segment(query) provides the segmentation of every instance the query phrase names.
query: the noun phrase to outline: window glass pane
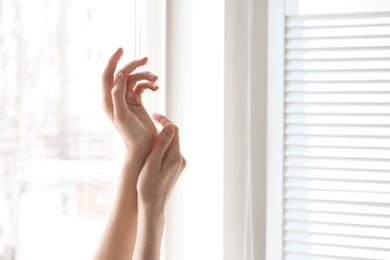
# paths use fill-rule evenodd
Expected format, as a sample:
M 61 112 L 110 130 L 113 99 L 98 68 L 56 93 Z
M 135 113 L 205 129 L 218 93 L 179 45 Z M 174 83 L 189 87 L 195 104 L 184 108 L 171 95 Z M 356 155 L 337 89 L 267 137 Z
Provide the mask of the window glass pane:
M 0 181 L 0 259 L 90 259 L 101 234 L 110 207 L 122 149 L 117 135 L 101 108 L 100 73 L 108 56 L 119 46 L 124 47 L 126 56 L 123 60 L 134 57 L 135 46 L 134 0 L 91 1 L 63 0 L 17 0 L 0 0 Z

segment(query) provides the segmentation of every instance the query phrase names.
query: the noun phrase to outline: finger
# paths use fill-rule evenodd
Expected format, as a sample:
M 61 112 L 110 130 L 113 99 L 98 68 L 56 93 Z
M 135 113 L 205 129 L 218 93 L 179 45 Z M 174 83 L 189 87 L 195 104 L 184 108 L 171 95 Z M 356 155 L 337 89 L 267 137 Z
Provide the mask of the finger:
M 156 91 L 160 88 L 153 82 L 140 82 L 135 86 L 133 90 L 135 94 L 142 95 L 145 90 L 148 89 L 153 90 L 151 91 Z
M 149 71 L 139 71 L 141 72 L 137 72 L 131 73 L 127 79 L 127 83 L 128 85 L 133 83 L 135 85 L 138 81 L 145 80 L 152 82 L 156 82 L 158 78 L 157 75 L 156 75 Z
M 122 73 L 128 77 L 130 73 L 131 73 L 137 68 L 146 64 L 148 60 L 148 58 L 146 57 L 138 59 L 132 61 L 126 65 L 120 70 L 119 69 L 118 74 L 121 73 Z
M 137 105 L 142 105 L 142 96 L 141 96 L 145 90 L 145 89 L 149 89 L 153 91 L 157 91 L 159 87 L 154 83 L 145 81 L 146 82 L 141 82 L 136 85 L 132 91 L 127 90 L 125 96 L 125 97 L 127 104 L 132 105 L 139 106 Z M 153 124 L 151 120 L 150 120 L 152 124 Z
M 165 116 L 157 113 L 153 113 L 152 116 L 153 119 L 164 127 L 165 125 L 169 123 L 173 124 L 171 120 L 170 120 Z
M 117 76 L 115 84 L 111 92 L 112 96 L 114 113 L 114 119 L 120 121 L 129 113 L 127 107 L 125 98 L 126 86 L 125 76 L 123 73 L 119 73 Z
M 169 153 L 173 153 L 177 155 L 181 154 L 180 153 L 180 148 L 179 131 L 178 127 L 174 125 L 171 120 L 166 117 L 166 116 L 155 113 L 154 114 L 153 112 L 152 117 L 155 121 L 159 123 L 164 127 L 168 124 L 172 124 L 175 126 L 175 131 L 172 142 L 169 148 Z
M 173 124 L 167 124 L 162 130 L 159 135 L 153 148 L 147 160 L 151 160 L 153 162 L 157 161 L 162 163 L 162 161 L 165 156 L 166 152 L 170 145 L 174 136 L 175 128 Z
M 138 72 L 130 74 L 128 77 L 127 84 L 127 88 L 131 90 L 134 88 L 137 83 L 138 82 L 144 80 L 152 82 L 156 82 L 158 78 L 158 76 L 148 71 L 141 71 L 143 72 Z
M 118 48 L 118 50 L 112 55 L 107 64 L 103 72 L 102 77 L 102 83 L 103 101 L 103 105 L 105 108 L 112 105 L 112 102 L 111 91 L 114 84 L 114 75 L 118 62 L 120 59 L 123 53 L 123 49 L 122 48 Z

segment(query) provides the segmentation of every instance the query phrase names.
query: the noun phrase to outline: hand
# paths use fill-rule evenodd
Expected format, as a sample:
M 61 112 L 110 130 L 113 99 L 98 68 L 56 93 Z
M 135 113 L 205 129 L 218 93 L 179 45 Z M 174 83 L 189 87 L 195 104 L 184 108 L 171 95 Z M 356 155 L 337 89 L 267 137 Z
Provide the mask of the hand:
M 126 149 L 132 156 L 136 156 L 142 165 L 150 150 L 153 141 L 157 135 L 157 131 L 155 126 L 142 104 L 141 96 L 145 89 L 150 89 L 155 92 L 159 87 L 155 84 L 158 77 L 149 71 L 144 71 L 134 72 L 136 68 L 147 64 L 147 57 L 135 60 L 129 63 L 117 72 L 114 81 L 114 74 L 119 60 L 123 53 L 123 49 L 119 48 L 111 57 L 102 75 L 103 99 L 103 108 L 106 113 L 114 125 L 121 135 L 126 145 Z
M 155 142 L 154 146 L 143 167 L 139 175 L 137 184 L 138 200 L 139 207 L 151 209 L 163 210 L 180 175 L 186 166 L 186 161 L 181 154 L 180 149 L 178 128 L 166 117 L 158 114 L 153 114 L 152 116 L 154 120 L 161 124 L 163 128 Z

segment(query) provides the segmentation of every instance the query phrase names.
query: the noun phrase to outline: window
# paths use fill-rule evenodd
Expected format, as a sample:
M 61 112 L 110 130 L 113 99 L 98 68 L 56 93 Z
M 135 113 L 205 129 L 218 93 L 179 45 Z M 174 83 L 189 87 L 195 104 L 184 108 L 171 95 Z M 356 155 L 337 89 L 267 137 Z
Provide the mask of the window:
M 125 61 L 135 56 L 135 4 L 133 0 L 87 1 L 66 0 L 60 1 L 12 1 L 0 0 L 0 48 L 2 56 L 0 60 L 0 78 L 2 82 L 0 93 L 0 258 L 8 260 L 35 259 L 89 259 L 95 248 L 106 219 L 121 158 L 120 146 L 113 128 L 101 109 L 100 86 L 100 73 L 107 58 L 119 46 L 125 47 Z
M 285 78 L 277 95 L 284 96 L 282 132 L 279 138 L 284 140 L 284 145 L 280 147 L 279 162 L 284 164 L 283 175 L 278 181 L 284 185 L 279 187 L 283 194 L 283 208 L 275 211 L 281 224 L 280 231 L 283 255 L 282 259 L 310 260 L 315 259 L 390 259 L 389 229 L 390 187 L 389 169 L 390 115 L 390 40 L 389 36 L 390 20 L 390 1 L 346 1 L 341 4 L 331 1 L 306 1 L 285 1 L 284 26 L 284 38 L 278 38 L 284 42 L 283 73 Z

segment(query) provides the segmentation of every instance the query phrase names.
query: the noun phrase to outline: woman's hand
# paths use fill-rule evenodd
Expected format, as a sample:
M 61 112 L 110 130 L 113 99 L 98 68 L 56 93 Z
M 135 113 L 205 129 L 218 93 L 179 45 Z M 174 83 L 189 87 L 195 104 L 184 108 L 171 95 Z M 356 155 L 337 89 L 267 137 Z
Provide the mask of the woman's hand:
M 186 161 L 180 152 L 179 135 L 178 129 L 169 119 L 162 115 L 153 114 L 153 119 L 162 125 L 163 128 L 155 142 L 152 151 L 148 157 L 141 171 L 137 182 L 138 204 L 139 208 L 157 210 L 164 210 L 167 201 L 181 173 L 186 166 Z
M 111 57 L 102 76 L 103 94 L 103 107 L 106 113 L 121 135 L 126 145 L 127 155 L 122 171 L 118 190 L 102 241 L 98 248 L 94 259 L 113 259 L 156 260 L 160 259 L 160 251 L 164 222 L 164 214 L 165 206 L 178 178 L 187 164 L 180 152 L 178 130 L 166 117 L 157 114 L 152 117 L 162 125 L 163 129 L 159 135 L 154 124 L 142 104 L 141 95 L 145 89 L 157 90 L 155 83 L 157 76 L 147 71 L 139 72 L 134 72 L 137 68 L 146 64 L 147 58 L 138 59 L 131 62 L 121 69 L 114 76 L 118 62 L 122 55 L 123 51 L 120 47 Z
M 154 114 L 152 117 L 164 127 L 155 142 L 153 148 L 144 165 L 139 175 L 137 183 L 138 205 L 138 217 L 137 236 L 132 260 L 156 260 L 160 259 L 160 251 L 165 219 L 165 206 L 176 183 L 181 173 L 186 166 L 186 162 L 180 152 L 178 129 L 165 116 Z
M 117 65 L 124 51 L 120 47 L 111 57 L 102 75 L 103 99 L 103 108 L 106 113 L 121 135 L 125 143 L 127 152 L 133 157 L 137 157 L 142 166 L 150 150 L 153 141 L 157 135 L 156 127 L 150 118 L 142 103 L 141 96 L 145 89 L 150 89 L 155 92 L 159 87 L 155 84 L 158 77 L 149 71 L 134 71 L 139 67 L 147 64 L 147 58 L 138 59 L 129 63 L 117 72 L 115 78 L 114 76 Z

